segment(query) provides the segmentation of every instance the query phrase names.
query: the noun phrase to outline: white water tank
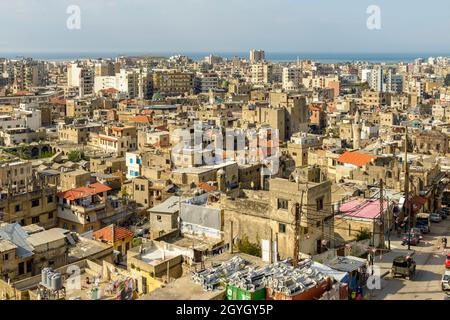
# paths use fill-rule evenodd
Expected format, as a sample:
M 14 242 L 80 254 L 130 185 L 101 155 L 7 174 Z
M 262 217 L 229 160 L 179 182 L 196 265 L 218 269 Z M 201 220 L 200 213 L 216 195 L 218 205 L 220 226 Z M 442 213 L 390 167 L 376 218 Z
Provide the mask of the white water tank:
M 49 287 L 53 290 L 61 290 L 62 288 L 62 278 L 60 273 L 58 272 L 54 272 L 56 273 L 53 273 Z
M 47 276 L 48 272 L 52 271 L 48 268 L 43 268 L 41 272 L 41 281 L 44 286 L 47 286 Z

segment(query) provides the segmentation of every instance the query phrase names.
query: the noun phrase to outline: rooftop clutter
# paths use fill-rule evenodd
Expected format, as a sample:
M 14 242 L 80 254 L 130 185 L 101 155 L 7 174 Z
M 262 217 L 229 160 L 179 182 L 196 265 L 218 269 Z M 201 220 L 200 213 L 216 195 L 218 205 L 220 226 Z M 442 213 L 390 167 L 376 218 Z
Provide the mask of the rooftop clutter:
M 288 296 L 293 296 L 309 290 L 329 281 L 329 277 L 313 267 L 313 263 L 310 259 L 302 261 L 296 269 L 291 264 L 290 259 L 278 262 L 277 263 L 258 268 L 250 267 L 247 261 L 239 257 L 233 257 L 232 259 L 217 266 L 194 273 L 192 277 L 194 282 L 203 285 L 204 290 L 213 290 L 219 286 L 230 285 L 243 290 L 250 291 L 256 291 L 266 288 L 270 292 L 278 292 Z

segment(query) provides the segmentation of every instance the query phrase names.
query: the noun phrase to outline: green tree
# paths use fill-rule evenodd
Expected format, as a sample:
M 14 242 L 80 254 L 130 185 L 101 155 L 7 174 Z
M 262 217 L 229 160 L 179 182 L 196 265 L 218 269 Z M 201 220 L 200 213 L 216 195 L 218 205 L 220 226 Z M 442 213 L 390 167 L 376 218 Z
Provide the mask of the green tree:
M 83 151 L 77 150 L 72 150 L 68 155 L 68 159 L 73 162 L 77 162 L 82 160 L 86 160 L 86 157 Z
M 247 236 L 245 236 L 237 243 L 237 247 L 240 252 L 248 254 L 254 256 L 261 257 L 261 246 L 259 245 L 258 236 L 257 239 L 258 243 L 256 244 L 249 241 Z
M 355 238 L 356 241 L 360 241 L 368 239 L 372 238 L 371 237 L 371 233 L 369 229 L 365 228 L 359 231 Z

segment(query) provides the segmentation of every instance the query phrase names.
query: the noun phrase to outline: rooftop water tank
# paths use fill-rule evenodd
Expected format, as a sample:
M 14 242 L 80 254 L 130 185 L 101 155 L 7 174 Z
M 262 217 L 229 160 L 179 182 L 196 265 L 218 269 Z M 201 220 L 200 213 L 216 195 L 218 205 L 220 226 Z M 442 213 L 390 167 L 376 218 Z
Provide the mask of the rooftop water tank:
M 51 272 L 51 269 L 47 268 L 43 268 L 41 272 L 41 281 L 44 286 L 48 285 L 47 284 L 47 275 L 50 270 Z
M 50 287 L 52 290 L 61 290 L 62 288 L 62 278 L 60 273 L 59 272 L 55 272 L 52 276 L 51 278 L 51 282 Z

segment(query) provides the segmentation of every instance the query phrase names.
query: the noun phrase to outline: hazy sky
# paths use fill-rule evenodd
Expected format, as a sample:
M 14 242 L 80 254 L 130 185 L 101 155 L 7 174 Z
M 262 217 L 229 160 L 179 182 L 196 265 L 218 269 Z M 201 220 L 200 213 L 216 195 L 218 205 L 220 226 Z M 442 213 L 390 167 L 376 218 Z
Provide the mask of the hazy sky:
M 145 52 L 235 52 L 246 51 L 252 48 L 261 48 L 271 52 L 358 52 L 389 53 L 450 52 L 450 1 L 446 0 L 227 0 L 0 0 L 0 52 Z M 69 5 L 78 5 L 81 10 L 81 30 L 70 30 L 66 28 L 67 15 L 66 10 Z M 378 5 L 381 9 L 381 30 L 367 30 L 366 23 L 368 16 L 366 10 L 369 5 Z

